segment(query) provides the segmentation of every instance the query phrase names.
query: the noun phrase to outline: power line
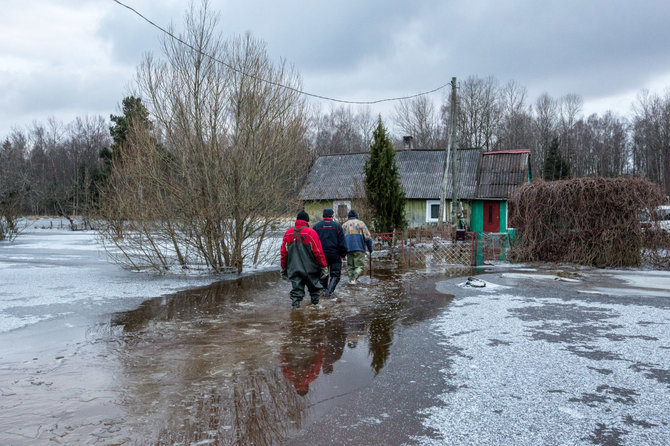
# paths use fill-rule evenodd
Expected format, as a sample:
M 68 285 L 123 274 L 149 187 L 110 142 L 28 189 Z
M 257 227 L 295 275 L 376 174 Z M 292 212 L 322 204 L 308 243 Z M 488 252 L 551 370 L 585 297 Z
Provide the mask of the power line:
M 412 95 L 368 101 L 355 101 L 339 99 L 312 93 L 273 81 L 259 77 L 255 75 L 246 73 L 238 69 L 224 61 L 200 50 L 149 19 L 132 7 L 118 0 L 111 0 L 119 5 L 131 11 L 142 19 L 174 40 L 196 52 L 240 74 L 268 84 L 287 89 L 303 95 L 315 98 L 339 103 L 361 105 L 369 105 L 387 102 L 411 99 L 436 92 L 450 85 L 450 81 L 434 89 Z

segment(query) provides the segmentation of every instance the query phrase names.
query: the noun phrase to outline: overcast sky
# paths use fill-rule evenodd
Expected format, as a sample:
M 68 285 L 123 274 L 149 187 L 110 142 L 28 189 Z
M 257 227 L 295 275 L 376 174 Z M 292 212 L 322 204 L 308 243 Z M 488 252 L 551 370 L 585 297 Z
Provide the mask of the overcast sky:
M 572 92 L 583 97 L 585 114 L 610 110 L 627 116 L 638 92 L 645 88 L 662 94 L 670 84 L 670 0 L 619 0 L 442 0 L 340 0 L 336 1 L 296 0 L 211 0 L 212 9 L 220 13 L 220 29 L 224 37 L 249 32 L 266 42 L 272 59 L 286 58 L 301 73 L 305 91 L 347 100 L 373 100 L 427 91 L 456 78 L 493 76 L 503 83 L 511 79 L 528 88 L 529 102 L 545 91 L 556 98 Z M 111 0 L 0 0 L 0 137 L 6 136 L 12 127 L 23 127 L 53 117 L 68 122 L 77 116 L 118 114 L 121 99 L 128 93 L 136 68 L 145 52 L 160 53 L 160 32 Z M 187 2 L 183 0 L 121 0 L 160 25 L 182 25 Z M 392 105 L 371 107 L 372 113 L 388 113 Z M 443 101 L 443 93 L 432 94 L 435 101 Z

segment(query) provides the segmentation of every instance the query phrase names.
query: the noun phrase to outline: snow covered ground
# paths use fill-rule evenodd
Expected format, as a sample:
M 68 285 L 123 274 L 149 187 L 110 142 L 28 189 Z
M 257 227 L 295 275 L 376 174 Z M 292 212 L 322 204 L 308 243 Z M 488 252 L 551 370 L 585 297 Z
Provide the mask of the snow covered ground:
M 485 288 L 469 288 L 459 279 L 438 283 L 438 291 L 452 294 L 456 284 L 460 290 L 451 306 L 432 326 L 442 335 L 444 348 L 453 353 L 442 371 L 448 390 L 439 396 L 440 404 L 425 410 L 424 426 L 437 434 L 414 438 L 421 444 L 441 444 L 534 445 L 543 444 L 670 445 L 670 271 L 582 270 L 567 278 L 548 271 L 511 272 L 476 276 L 488 282 Z
M 223 278 L 219 276 L 156 275 L 126 271 L 108 261 L 107 255 L 97 241 L 95 231 L 70 231 L 57 219 L 34 220 L 13 242 L 0 241 L 0 334 L 45 321 L 62 320 L 69 325 L 68 316 L 93 316 L 133 308 L 144 300 L 184 289 L 207 285 Z

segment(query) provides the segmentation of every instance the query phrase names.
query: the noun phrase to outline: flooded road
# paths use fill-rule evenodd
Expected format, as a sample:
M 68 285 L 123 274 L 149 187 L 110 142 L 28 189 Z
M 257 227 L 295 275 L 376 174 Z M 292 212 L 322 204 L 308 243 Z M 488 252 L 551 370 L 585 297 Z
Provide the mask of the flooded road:
M 289 284 L 280 280 L 278 272 L 264 273 L 144 302 L 137 310 L 114 314 L 88 327 L 85 340 L 56 351 L 50 350 L 31 358 L 0 363 L 0 438 L 3 444 L 41 444 L 51 442 L 66 444 L 274 444 L 296 441 L 301 431 L 326 415 L 333 406 L 347 404 L 351 394 L 358 394 L 372 384 L 394 358 L 394 349 L 408 348 L 408 342 L 397 342 L 414 327 L 439 314 L 451 302 L 451 296 L 435 292 L 435 282 L 446 277 L 376 268 L 374 277 L 356 285 L 340 284 L 336 300 L 323 300 L 320 306 L 303 305 L 301 310 L 290 311 Z M 416 395 L 416 409 L 429 405 L 408 379 L 409 392 Z M 385 412 L 386 417 L 404 416 Z

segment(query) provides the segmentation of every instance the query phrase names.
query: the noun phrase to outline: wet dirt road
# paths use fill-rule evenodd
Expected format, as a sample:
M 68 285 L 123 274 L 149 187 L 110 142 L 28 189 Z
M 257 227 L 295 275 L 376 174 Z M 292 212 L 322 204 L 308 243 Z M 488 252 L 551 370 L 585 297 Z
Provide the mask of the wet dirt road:
M 348 426 L 373 427 L 383 421 L 403 420 L 396 430 L 384 428 L 384 435 L 396 442 L 424 432 L 416 411 L 431 405 L 438 383 L 420 378 L 424 368 L 440 359 L 438 340 L 418 339 L 411 332 L 441 312 L 452 297 L 435 292 L 435 282 L 446 276 L 428 277 L 416 272 L 395 273 L 382 268 L 375 271 L 375 278 L 356 285 L 340 284 L 337 301 L 324 299 L 318 309 L 308 304 L 298 311 L 290 311 L 289 283 L 279 281 L 278 272 L 261 274 L 144 302 L 138 309 L 116 314 L 89 326 L 84 340 L 57 351 L 25 352 L 19 361 L 0 363 L 0 437 L 2 444 L 254 444 L 303 443 L 299 433 L 328 415 L 333 407 L 346 407 L 362 395 L 380 411 L 379 417 L 341 419 Z M 389 366 L 408 370 L 406 382 L 367 392 Z M 421 349 L 426 361 L 414 355 L 414 343 L 434 342 L 434 348 Z M 377 443 L 380 439 L 372 428 L 368 439 L 358 437 L 364 443 Z

